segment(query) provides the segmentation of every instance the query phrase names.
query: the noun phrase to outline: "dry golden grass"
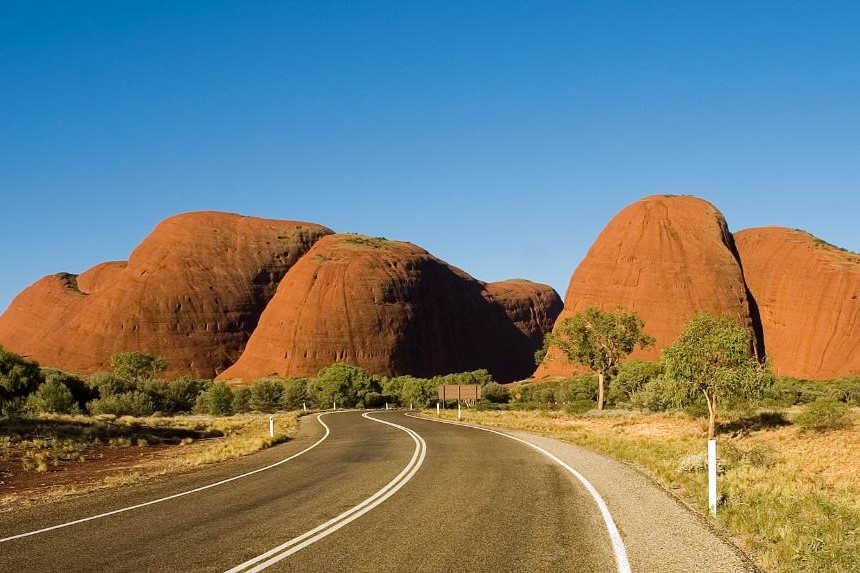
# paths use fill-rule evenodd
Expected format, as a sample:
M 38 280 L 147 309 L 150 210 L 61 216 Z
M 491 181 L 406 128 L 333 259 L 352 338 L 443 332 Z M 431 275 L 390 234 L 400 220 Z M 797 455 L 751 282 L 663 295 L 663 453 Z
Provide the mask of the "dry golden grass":
M 99 441 L 90 437 L 98 432 L 81 431 L 76 453 L 97 442 L 108 448 L 145 448 L 158 444 L 157 440 L 145 438 L 154 430 L 165 429 L 187 430 L 220 436 L 196 440 L 186 437 L 167 447 L 163 445 L 136 461 L 104 468 L 96 467 L 99 462 L 85 461 L 80 463 L 95 465 L 92 473 L 82 472 L 80 481 L 39 489 L 36 495 L 31 490 L 17 491 L 0 497 L 0 511 L 7 511 L 30 505 L 53 502 L 65 497 L 93 491 L 129 485 L 159 476 L 185 472 L 201 466 L 250 454 L 284 441 L 297 432 L 299 412 L 282 412 L 274 414 L 276 435 L 270 438 L 268 427 L 269 414 L 245 414 L 223 417 L 201 415 L 169 417 L 151 417 L 143 418 L 123 417 L 115 420 L 110 417 L 95 418 L 82 416 L 46 416 L 45 421 L 74 423 L 75 428 L 104 430 L 104 426 L 110 424 L 113 432 L 120 426 L 128 426 L 130 437 L 116 437 Z M 46 440 L 25 440 L 14 443 L 16 448 L 26 447 L 22 461 L 45 458 Z M 12 447 L 9 439 L 0 444 L 0 458 Z M 64 451 L 69 451 L 74 439 L 65 437 L 60 443 Z M 47 469 L 37 465 L 31 471 L 43 471 Z
M 821 433 L 803 432 L 793 425 L 752 425 L 719 437 L 719 454 L 727 469 L 718 482 L 723 503 L 718 515 L 718 523 L 739 541 L 764 570 L 773 572 L 844 573 L 860 571 L 860 433 L 854 428 Z M 573 442 L 632 464 L 681 497 L 702 514 L 706 514 L 706 474 L 683 472 L 679 467 L 682 458 L 706 452 L 705 422 L 681 413 L 652 414 L 621 411 L 593 412 L 583 416 L 543 411 L 470 411 L 465 413 L 465 421 L 506 428 L 527 430 Z

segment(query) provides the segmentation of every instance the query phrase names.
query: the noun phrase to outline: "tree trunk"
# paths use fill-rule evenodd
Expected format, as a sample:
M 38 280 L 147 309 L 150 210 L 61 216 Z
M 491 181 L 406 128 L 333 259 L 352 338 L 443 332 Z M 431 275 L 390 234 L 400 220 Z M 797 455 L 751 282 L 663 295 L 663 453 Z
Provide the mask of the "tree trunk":
M 598 374 L 598 381 L 599 385 L 598 390 L 598 410 L 604 410 L 604 397 L 605 377 L 604 373 L 600 372 Z

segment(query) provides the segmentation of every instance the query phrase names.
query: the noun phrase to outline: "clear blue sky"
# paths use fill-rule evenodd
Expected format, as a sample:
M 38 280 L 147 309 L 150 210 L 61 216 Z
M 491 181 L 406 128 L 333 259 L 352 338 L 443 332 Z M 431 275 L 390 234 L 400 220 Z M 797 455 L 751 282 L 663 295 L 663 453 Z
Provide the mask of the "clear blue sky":
M 485 281 L 522 277 L 549 283 L 563 295 L 569 276 L 607 220 L 629 202 L 652 193 L 696 194 L 716 203 L 734 229 L 773 224 L 802 228 L 843 247 L 860 251 L 860 8 L 856 2 L 336 2 L 4 2 L 0 24 L 0 311 L 19 291 L 43 275 L 59 271 L 80 272 L 102 260 L 123 259 L 160 219 L 178 212 L 210 209 L 318 222 L 336 229 L 412 241 Z

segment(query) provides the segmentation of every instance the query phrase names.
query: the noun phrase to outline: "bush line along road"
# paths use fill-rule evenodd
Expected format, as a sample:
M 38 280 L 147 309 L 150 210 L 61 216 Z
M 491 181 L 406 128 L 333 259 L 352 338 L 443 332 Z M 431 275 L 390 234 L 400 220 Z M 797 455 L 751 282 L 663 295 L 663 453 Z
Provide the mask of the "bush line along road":
M 34 507 L 0 517 L 0 571 L 258 571 L 262 570 L 341 571 L 630 571 L 622 536 L 634 540 L 633 570 L 652 570 L 647 563 L 683 563 L 677 570 L 741 571 L 740 560 L 702 525 L 699 533 L 717 545 L 721 566 L 710 570 L 693 549 L 663 556 L 641 548 L 636 539 L 657 534 L 618 522 L 619 534 L 603 500 L 586 479 L 550 453 L 498 434 L 392 412 L 361 413 L 350 411 L 304 417 L 298 436 L 288 443 L 196 473 L 94 496 L 85 496 L 50 507 Z M 683 512 L 666 498 L 668 510 Z M 678 536 L 669 529 L 663 537 Z

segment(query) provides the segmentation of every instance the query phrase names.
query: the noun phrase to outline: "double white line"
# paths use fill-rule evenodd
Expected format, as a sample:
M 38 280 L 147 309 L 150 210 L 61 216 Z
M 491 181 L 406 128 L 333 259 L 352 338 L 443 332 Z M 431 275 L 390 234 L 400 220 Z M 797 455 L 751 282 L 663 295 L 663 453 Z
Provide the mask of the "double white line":
M 426 444 L 421 436 L 409 428 L 390 422 L 375 418 L 365 413 L 364 418 L 399 429 L 410 435 L 415 443 L 415 449 L 412 457 L 404 469 L 392 480 L 381 489 L 357 505 L 315 528 L 230 569 L 226 573 L 253 572 L 260 571 L 286 558 L 343 527 L 381 504 L 409 482 L 423 463 L 426 455 Z

